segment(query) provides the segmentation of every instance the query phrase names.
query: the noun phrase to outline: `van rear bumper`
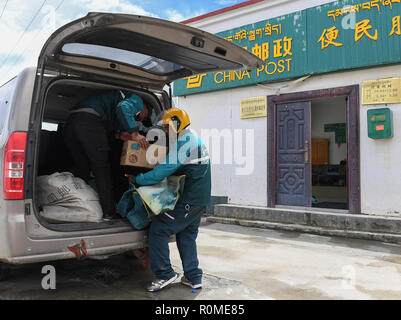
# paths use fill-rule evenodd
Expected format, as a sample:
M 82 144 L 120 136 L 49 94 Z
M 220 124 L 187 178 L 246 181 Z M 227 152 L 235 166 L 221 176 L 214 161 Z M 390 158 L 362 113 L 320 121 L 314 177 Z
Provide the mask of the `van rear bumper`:
M 34 240 L 27 238 L 18 240 L 23 241 L 27 254 L 23 255 L 15 255 L 20 252 L 19 248 L 16 252 L 11 251 L 9 256 L 0 258 L 3 262 L 13 264 L 22 264 L 43 262 L 67 259 L 77 258 L 76 254 L 70 251 L 69 247 L 82 244 L 82 240 L 85 245 L 86 252 L 86 256 L 90 256 L 116 254 L 139 248 L 143 248 L 147 246 L 147 231 L 136 231 L 124 234 L 112 234 L 101 236 L 95 236 L 64 239 Z
M 123 228 L 112 228 L 101 230 L 74 232 L 57 232 L 49 230 L 41 226 L 34 215 L 26 215 L 19 213 L 0 214 L 0 261 L 13 264 L 23 264 L 68 259 L 78 257 L 68 248 L 84 243 L 86 254 L 88 256 L 103 255 L 121 253 L 132 249 L 143 248 L 147 247 L 148 230 L 134 230 L 129 227 Z M 7 212 L 17 211 L 15 207 L 24 206 L 23 201 L 15 201 L 6 203 L 5 207 L 12 205 L 14 210 L 4 210 Z
M 47 262 L 59 260 L 72 259 L 76 258 L 76 255 L 67 248 L 68 244 L 64 243 L 65 244 L 60 244 L 59 252 L 44 253 L 40 254 L 35 254 L 23 256 L 8 257 L 4 259 L 0 259 L 4 262 L 11 264 L 27 264 L 32 263 Z M 137 242 L 127 243 L 118 245 L 93 248 L 87 248 L 87 256 L 108 255 L 122 253 L 131 250 L 139 248 L 144 248 L 147 244 L 143 241 L 139 241 Z M 76 239 L 76 244 L 80 243 L 82 239 Z M 87 239 L 88 242 L 92 241 Z M 54 246 L 53 242 L 51 245 Z

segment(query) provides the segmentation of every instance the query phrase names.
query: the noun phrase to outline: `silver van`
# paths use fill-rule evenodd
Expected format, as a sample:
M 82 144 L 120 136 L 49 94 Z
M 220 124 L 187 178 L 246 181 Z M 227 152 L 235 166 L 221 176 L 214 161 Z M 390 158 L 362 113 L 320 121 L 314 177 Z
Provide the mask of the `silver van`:
M 79 255 L 91 256 L 113 254 L 147 246 L 147 231 L 134 229 L 129 223 L 120 219 L 95 223 L 51 223 L 40 216 L 40 209 L 36 196 L 36 181 L 41 172 L 64 170 L 62 162 L 51 162 L 54 156 L 63 156 L 63 148 L 49 148 L 45 133 L 51 125 L 56 128 L 67 120 L 70 111 L 75 104 L 91 95 L 114 89 L 131 91 L 146 100 L 158 115 L 172 105 L 170 84 L 175 80 L 197 74 L 226 70 L 241 69 L 251 70 L 265 63 L 249 52 L 219 37 L 191 27 L 158 19 L 133 15 L 98 13 L 91 13 L 60 28 L 47 41 L 40 54 L 37 67 L 25 69 L 14 78 L 0 87 L 0 157 L 2 174 L 0 194 L 0 271 L 7 264 L 21 264 L 75 258 Z M 55 128 L 52 137 L 57 140 L 57 132 Z M 73 253 L 74 246 L 79 252 Z M 43 168 L 43 162 L 48 166 Z

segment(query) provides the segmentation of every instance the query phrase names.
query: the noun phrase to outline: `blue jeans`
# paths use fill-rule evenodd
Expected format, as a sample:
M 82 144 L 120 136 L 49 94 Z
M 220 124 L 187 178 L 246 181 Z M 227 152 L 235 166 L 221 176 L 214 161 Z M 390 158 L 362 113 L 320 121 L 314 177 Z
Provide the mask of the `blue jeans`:
M 149 232 L 149 250 L 151 269 L 157 279 L 168 280 L 176 274 L 171 265 L 169 247 L 168 241 L 170 236 L 176 234 L 176 241 L 183 267 L 184 275 L 191 283 L 196 284 L 201 283 L 203 271 L 198 268 L 199 263 L 197 255 L 196 239 L 198 234 L 198 230 L 203 212 L 204 212 L 205 206 L 192 206 L 185 208 L 185 204 L 177 203 L 175 210 L 166 214 L 161 214 L 153 218 Z

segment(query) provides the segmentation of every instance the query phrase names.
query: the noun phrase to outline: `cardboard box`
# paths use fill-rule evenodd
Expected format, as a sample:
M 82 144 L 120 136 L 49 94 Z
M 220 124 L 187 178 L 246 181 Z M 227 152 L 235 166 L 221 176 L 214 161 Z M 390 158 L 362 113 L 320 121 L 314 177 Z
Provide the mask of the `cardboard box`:
M 144 168 L 152 169 L 158 165 L 159 163 L 164 161 L 166 157 L 168 152 L 168 148 L 164 146 L 153 144 L 149 146 L 148 150 L 142 149 L 136 142 L 132 141 L 126 141 L 123 145 L 120 165 L 124 166 L 128 166 Z

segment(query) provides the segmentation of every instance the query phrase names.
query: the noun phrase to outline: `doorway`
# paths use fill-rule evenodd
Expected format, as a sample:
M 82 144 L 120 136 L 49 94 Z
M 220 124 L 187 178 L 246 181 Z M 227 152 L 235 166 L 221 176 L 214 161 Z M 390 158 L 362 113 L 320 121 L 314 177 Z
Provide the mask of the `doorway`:
M 346 210 L 350 213 L 360 213 L 359 125 L 359 85 L 346 87 L 294 93 L 268 97 L 268 137 L 267 141 L 268 159 L 268 207 L 279 205 L 323 208 L 329 210 L 337 209 Z
M 346 168 L 347 158 L 346 123 L 346 100 L 343 96 L 339 98 L 325 99 L 313 101 L 311 107 L 311 151 L 312 157 L 311 161 L 312 171 L 312 207 L 337 209 L 342 210 L 348 210 L 347 187 L 347 172 Z

